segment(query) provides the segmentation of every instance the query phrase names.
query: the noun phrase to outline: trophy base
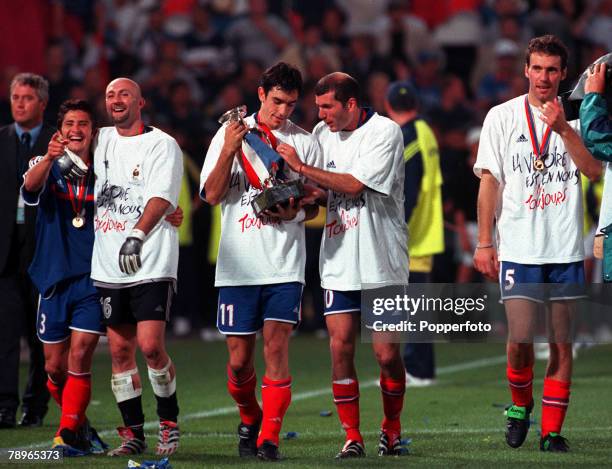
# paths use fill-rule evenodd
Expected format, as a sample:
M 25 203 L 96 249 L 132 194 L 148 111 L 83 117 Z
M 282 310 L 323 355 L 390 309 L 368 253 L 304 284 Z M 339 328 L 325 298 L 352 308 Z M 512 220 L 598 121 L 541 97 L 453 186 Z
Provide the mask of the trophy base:
M 286 182 L 281 182 L 276 184 L 271 187 L 264 190 L 254 198 L 251 205 L 256 215 L 259 216 L 263 211 L 267 210 L 276 211 L 276 204 L 285 204 L 289 202 L 290 198 L 297 200 L 304 196 L 304 187 L 302 181 L 297 180 Z

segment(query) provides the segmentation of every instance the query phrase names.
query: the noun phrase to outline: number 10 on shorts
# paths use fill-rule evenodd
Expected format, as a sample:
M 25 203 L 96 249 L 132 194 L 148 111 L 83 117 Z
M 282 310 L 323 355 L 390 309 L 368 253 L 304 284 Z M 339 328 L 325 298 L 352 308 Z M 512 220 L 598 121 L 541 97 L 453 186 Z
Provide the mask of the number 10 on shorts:
M 220 315 L 220 321 L 221 325 L 229 327 L 233 327 L 234 323 L 234 304 L 225 304 L 223 303 L 219 305 Z

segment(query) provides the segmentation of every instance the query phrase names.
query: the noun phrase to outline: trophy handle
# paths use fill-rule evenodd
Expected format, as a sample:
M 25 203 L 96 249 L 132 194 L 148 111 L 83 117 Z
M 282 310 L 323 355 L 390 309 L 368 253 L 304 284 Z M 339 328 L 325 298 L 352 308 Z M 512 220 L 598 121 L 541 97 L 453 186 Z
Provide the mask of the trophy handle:
M 247 109 L 246 105 L 241 105 L 227 111 L 223 114 L 222 114 L 218 120 L 219 124 L 223 124 L 228 121 L 233 122 L 242 122 L 242 124 L 246 126 L 243 119 L 247 113 Z

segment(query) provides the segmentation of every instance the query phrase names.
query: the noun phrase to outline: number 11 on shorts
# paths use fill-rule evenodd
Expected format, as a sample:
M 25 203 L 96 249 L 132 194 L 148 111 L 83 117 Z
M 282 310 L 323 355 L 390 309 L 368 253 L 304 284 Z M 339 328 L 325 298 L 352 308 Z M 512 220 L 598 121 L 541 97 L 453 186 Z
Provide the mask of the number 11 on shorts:
M 234 324 L 234 304 L 220 304 L 219 309 L 220 307 L 220 319 L 221 325 L 227 326 L 232 328 Z M 226 314 L 227 316 L 227 324 L 226 321 Z

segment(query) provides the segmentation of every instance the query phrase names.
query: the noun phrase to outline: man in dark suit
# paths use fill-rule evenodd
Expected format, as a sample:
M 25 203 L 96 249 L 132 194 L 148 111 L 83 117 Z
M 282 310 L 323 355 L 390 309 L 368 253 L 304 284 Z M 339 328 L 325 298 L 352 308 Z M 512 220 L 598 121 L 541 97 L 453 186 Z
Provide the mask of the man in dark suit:
M 19 425 L 28 426 L 40 426 L 48 408 L 49 394 L 46 387 L 43 348 L 36 334 L 37 293 L 28 276 L 27 270 L 32 258 L 35 239 L 34 232 L 36 216 L 35 208 L 25 206 L 19 192 L 23 175 L 32 156 L 44 154 L 55 129 L 43 123 L 43 115 L 48 99 L 48 82 L 40 76 L 28 73 L 22 73 L 15 76 L 10 85 L 10 100 L 13 123 L 0 129 L 0 161 L 2 165 L 0 172 L 0 212 L 4 217 L 0 234 L 0 428 L 13 428 L 16 423 L 16 411 L 19 404 L 18 378 L 19 372 L 20 336 L 26 335 L 30 350 L 30 366 L 29 377 L 22 404 L 23 415 Z

